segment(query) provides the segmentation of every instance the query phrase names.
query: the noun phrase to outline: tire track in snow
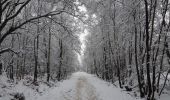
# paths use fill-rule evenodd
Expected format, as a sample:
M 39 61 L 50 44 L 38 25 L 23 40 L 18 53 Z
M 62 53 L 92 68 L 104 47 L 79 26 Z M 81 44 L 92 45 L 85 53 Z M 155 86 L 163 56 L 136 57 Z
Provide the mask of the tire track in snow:
M 78 78 L 76 85 L 76 91 L 75 100 L 98 100 L 97 96 L 96 95 L 95 89 L 87 80 L 84 76 L 80 76 L 82 77 Z

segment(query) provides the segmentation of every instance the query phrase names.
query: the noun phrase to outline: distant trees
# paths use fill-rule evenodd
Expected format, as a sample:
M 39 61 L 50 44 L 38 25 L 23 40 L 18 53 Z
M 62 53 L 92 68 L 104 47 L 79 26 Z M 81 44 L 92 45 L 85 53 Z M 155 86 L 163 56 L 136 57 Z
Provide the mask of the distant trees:
M 148 100 L 154 100 L 156 93 L 161 94 L 164 87 L 160 82 L 166 80 L 167 78 L 163 80 L 161 78 L 168 68 L 169 64 L 167 61 L 168 57 L 168 49 L 166 49 L 168 45 L 169 35 L 169 2 L 168 0 L 145 0 L 141 1 L 137 0 L 101 0 L 95 1 L 84 2 L 86 5 L 90 13 L 91 22 L 92 26 L 90 30 L 91 36 L 89 36 L 88 41 L 94 41 L 87 43 L 89 45 L 85 54 L 86 56 L 84 60 L 88 67 L 87 69 L 93 73 L 97 73 L 99 77 L 112 82 L 118 81 L 119 85 L 121 88 L 125 86 L 132 87 L 136 85 L 135 80 L 138 80 L 138 85 L 141 97 L 147 97 Z M 97 67 L 92 64 L 91 60 L 98 62 Z M 98 55 L 95 58 L 91 56 L 91 52 L 94 52 L 94 55 Z M 97 72 L 93 71 L 97 69 Z M 97 17 L 92 17 L 95 15 Z

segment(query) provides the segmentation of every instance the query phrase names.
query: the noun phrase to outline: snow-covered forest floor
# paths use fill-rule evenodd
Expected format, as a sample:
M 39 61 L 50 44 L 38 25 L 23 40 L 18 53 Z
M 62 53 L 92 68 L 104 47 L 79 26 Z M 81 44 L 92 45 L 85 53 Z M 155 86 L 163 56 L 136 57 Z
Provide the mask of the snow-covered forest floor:
M 123 92 L 118 88 L 114 87 L 114 86 L 91 75 L 83 72 L 77 72 L 72 75 L 70 79 L 64 81 L 59 85 L 61 86 L 52 89 L 46 93 L 41 97 L 36 100 L 40 100 L 76 100 L 112 100 L 113 98 L 117 98 L 117 100 L 134 100 L 134 98 L 129 95 L 125 92 Z
M 75 72 L 77 73 L 73 73 L 71 77 L 61 82 L 52 83 L 52 82 L 49 84 L 41 82 L 40 81 L 38 86 L 32 85 L 28 82 L 25 80 L 18 82 L 16 85 L 8 80 L 5 76 L 5 75 L 0 77 L 0 100 L 11 100 L 15 97 L 12 97 L 17 93 L 23 94 L 24 95 L 26 100 L 114 100 L 112 99 L 119 100 L 142 100 L 133 96 L 131 91 L 131 93 L 129 93 L 115 86 L 110 83 L 104 81 L 100 79 L 93 75 L 85 73 L 86 72 Z M 166 97 L 165 95 L 162 95 L 162 99 L 161 97 L 160 100 L 170 100 L 167 98 L 170 98 L 167 93 Z
M 22 80 L 13 82 L 8 78 L 7 78 L 5 74 L 0 76 L 0 100 L 13 100 L 15 96 L 21 96 L 25 97 L 26 100 L 36 100 L 37 97 L 43 95 L 44 92 L 45 94 L 45 91 L 49 90 L 53 87 L 54 87 L 59 84 L 54 82 L 47 83 L 41 80 L 41 81 L 39 80 L 36 85 L 34 84 L 33 83 L 32 77 L 29 76 Z

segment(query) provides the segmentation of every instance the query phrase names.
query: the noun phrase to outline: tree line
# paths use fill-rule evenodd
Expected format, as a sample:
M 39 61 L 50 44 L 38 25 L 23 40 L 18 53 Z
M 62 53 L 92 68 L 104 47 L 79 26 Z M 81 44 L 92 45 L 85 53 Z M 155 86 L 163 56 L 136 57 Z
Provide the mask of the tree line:
M 17 80 L 24 79 L 25 76 L 33 76 L 33 83 L 36 83 L 38 80 L 38 78 L 46 77 L 46 81 L 55 80 L 59 81 L 65 78 L 69 74 L 76 70 L 76 67 L 78 67 L 77 60 L 77 53 L 80 49 L 78 45 L 80 44 L 77 33 L 78 29 L 74 26 L 73 26 L 75 18 L 79 16 L 79 10 L 77 9 L 78 5 L 74 4 L 75 0 L 0 0 L 0 75 L 2 75 L 4 71 L 8 77 L 12 80 Z
M 170 25 L 169 0 L 100 0 L 96 1 L 84 2 L 89 12 L 91 18 L 89 21 L 89 25 L 91 25 L 89 30 L 91 34 L 88 36 L 88 40 L 84 60 L 84 64 L 89 72 L 95 74 L 99 77 L 103 79 L 114 83 L 115 81 L 119 83 L 120 88 L 126 87 L 125 88 L 130 91 L 137 86 L 139 87 L 140 97 L 145 97 L 149 100 L 155 100 L 156 95 L 160 96 L 162 93 L 166 85 L 168 75 L 170 72 L 170 65 L 169 61 L 170 57 L 169 52 L 169 29 Z

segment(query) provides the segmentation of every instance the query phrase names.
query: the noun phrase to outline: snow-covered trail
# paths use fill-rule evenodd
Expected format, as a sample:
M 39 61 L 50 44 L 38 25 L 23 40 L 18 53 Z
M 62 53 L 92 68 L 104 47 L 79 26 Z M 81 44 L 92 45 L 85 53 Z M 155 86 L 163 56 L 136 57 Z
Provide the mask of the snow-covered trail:
M 87 81 L 86 77 L 82 76 L 80 77 L 79 78 L 76 84 L 76 91 L 75 100 L 83 100 L 85 98 L 87 100 L 98 100 L 96 95 L 95 92 L 96 94 L 94 87 Z
M 60 85 L 50 90 L 41 96 L 36 99 L 39 100 L 136 100 L 136 99 L 132 97 L 125 92 L 123 92 L 118 88 L 117 88 L 110 84 L 104 81 L 103 81 L 96 77 L 92 75 L 88 74 L 84 72 L 77 72 L 73 74 L 70 79 L 64 81 L 60 83 Z

